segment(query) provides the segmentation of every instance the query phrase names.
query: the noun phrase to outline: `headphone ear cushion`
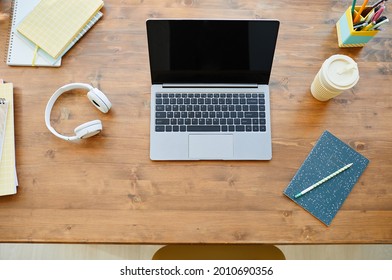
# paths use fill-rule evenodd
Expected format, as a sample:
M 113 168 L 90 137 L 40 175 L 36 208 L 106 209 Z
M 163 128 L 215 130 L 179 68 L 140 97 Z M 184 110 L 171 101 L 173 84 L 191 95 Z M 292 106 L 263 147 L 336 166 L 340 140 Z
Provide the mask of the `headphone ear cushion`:
M 76 136 L 78 139 L 82 139 L 90 137 L 95 135 L 101 132 L 102 130 L 102 124 L 100 120 L 94 120 L 85 123 L 75 128 L 74 133 L 75 131 Z
M 112 106 L 111 102 L 109 100 L 105 95 L 103 92 L 96 88 L 92 88 L 88 93 L 87 96 L 94 106 L 101 111 L 101 112 L 106 113 L 109 111 Z

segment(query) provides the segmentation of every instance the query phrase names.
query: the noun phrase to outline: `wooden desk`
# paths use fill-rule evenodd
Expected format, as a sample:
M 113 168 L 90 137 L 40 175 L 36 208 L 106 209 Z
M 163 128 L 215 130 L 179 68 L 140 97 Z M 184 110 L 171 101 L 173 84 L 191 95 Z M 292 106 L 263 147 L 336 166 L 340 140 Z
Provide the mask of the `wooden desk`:
M 263 243 L 283 244 L 316 243 L 392 243 L 392 97 L 391 93 L 392 71 L 392 26 L 387 26 L 364 48 L 338 49 L 335 24 L 352 1 L 274 1 L 172 0 L 125 1 L 106 0 L 103 17 L 81 41 L 65 55 L 61 68 L 8 67 L 3 60 L 0 65 L 0 77 L 14 83 L 17 170 L 19 181 L 18 195 L 0 198 L 0 242 L 127 243 Z M 271 161 L 224 162 L 218 161 L 186 162 L 151 162 L 149 156 L 150 80 L 146 40 L 145 20 L 152 17 L 209 18 L 276 18 L 282 21 L 270 85 L 271 91 L 273 156 Z M 371 160 L 370 164 L 328 228 L 286 197 L 282 193 L 322 132 L 327 129 Z M 102 120 L 105 129 L 100 135 L 75 144 L 58 139 L 47 130 L 44 121 L 44 112 L 47 101 L 57 88 L 70 82 L 86 82 L 98 87 L 112 100 L 113 108 L 107 116 L 93 108 L 83 92 L 69 93 L 56 103 L 52 116 L 54 127 L 63 133 L 73 134 L 73 128 L 82 123 L 97 118 Z M 319 102 L 310 95 L 310 84 L 325 58 L 337 53 L 350 55 L 358 62 L 361 78 L 355 88 L 328 102 Z M 5 36 L 6 24 L 1 23 L 1 35 Z M 10 2 L 6 0 L 1 7 L 8 10 Z M 6 47 L 5 38 L 1 38 L 1 49 Z

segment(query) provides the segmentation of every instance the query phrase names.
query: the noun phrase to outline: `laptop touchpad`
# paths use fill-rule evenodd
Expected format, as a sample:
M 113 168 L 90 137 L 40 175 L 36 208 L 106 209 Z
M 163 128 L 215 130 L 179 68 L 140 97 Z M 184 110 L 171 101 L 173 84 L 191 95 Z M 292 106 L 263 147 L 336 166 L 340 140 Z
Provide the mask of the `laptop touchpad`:
M 233 158 L 233 135 L 189 135 L 189 159 L 222 159 Z

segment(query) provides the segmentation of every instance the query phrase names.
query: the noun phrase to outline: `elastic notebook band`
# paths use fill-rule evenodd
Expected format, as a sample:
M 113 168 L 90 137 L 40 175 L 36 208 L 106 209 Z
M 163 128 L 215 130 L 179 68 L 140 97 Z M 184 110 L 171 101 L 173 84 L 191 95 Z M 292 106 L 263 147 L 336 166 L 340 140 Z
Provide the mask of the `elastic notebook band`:
M 37 54 L 39 49 L 38 45 L 36 45 L 34 52 L 32 63 L 32 66 L 35 66 L 36 58 L 37 58 Z

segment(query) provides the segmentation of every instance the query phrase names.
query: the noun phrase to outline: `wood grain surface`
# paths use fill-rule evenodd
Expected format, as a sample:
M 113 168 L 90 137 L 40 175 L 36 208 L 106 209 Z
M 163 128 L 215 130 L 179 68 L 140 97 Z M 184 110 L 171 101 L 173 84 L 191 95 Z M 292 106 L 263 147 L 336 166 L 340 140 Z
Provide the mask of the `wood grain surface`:
M 14 84 L 16 153 L 19 186 L 17 195 L 0 198 L 0 242 L 118 243 L 151 244 L 176 243 L 250 243 L 295 244 L 392 243 L 392 26 L 387 26 L 363 48 L 338 48 L 335 24 L 352 1 L 194 0 L 106 0 L 101 20 L 64 56 L 61 68 L 29 67 L 10 67 L 2 60 L 0 64 L 0 78 Z M 273 154 L 272 161 L 246 161 L 154 162 L 149 159 L 150 79 L 145 22 L 147 18 L 275 18 L 281 21 L 280 30 L 270 83 Z M 328 130 L 369 159 L 370 163 L 332 223 L 328 228 L 282 194 L 284 190 L 324 130 Z M 69 143 L 57 138 L 47 130 L 44 120 L 46 102 L 57 88 L 70 82 L 84 82 L 100 88 L 114 104 L 109 114 L 102 114 L 90 104 L 83 90 L 70 92 L 59 99 L 51 114 L 52 124 L 61 133 L 72 134 L 75 127 L 88 120 L 101 119 L 104 127 L 101 135 L 76 143 Z M 334 54 L 347 54 L 359 64 L 360 80 L 354 88 L 327 102 L 318 102 L 310 95 L 310 85 L 324 60 Z M 1 50 L 4 54 L 7 47 L 7 22 L 0 22 Z M 2 0 L 1 8 L 5 13 L 10 11 L 10 0 Z M 392 17 L 390 4 L 385 15 Z

